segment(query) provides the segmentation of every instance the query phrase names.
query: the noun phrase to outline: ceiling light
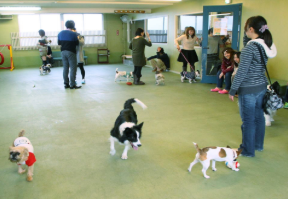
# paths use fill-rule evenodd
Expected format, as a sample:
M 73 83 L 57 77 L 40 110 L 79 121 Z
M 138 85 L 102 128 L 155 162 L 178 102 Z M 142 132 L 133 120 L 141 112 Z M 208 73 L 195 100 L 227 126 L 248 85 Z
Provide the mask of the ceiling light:
M 41 7 L 0 7 L 0 11 L 36 11 L 41 10 Z

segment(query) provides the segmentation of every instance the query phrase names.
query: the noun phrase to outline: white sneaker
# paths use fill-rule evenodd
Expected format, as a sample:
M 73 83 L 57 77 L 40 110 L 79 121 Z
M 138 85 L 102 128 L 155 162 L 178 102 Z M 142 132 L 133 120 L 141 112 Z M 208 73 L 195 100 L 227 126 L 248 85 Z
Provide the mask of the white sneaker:
M 82 79 L 82 84 L 85 84 L 85 79 Z

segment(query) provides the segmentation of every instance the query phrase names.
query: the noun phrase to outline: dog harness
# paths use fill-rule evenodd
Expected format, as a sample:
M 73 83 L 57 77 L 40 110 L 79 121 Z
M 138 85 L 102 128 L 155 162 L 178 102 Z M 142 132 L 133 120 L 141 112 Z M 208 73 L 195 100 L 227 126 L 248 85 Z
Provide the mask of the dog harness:
M 27 160 L 20 163 L 18 163 L 18 165 L 22 165 L 26 164 L 28 166 L 32 166 L 36 161 L 36 159 L 34 153 L 34 149 L 29 139 L 25 137 L 19 137 L 14 141 L 14 145 L 15 147 L 22 146 L 28 149 L 29 153 L 28 159 Z

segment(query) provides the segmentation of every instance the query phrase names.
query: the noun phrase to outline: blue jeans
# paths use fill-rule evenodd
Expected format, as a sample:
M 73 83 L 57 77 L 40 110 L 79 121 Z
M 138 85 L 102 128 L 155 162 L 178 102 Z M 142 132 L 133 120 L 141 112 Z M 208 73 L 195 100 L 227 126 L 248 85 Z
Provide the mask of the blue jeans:
M 66 50 L 61 52 L 63 65 L 63 74 L 64 84 L 65 86 L 69 86 L 69 77 L 68 79 L 69 70 L 70 68 L 70 87 L 72 87 L 76 86 L 75 80 L 76 76 L 77 68 L 77 61 L 76 54 L 70 51 L 69 51 Z
M 229 91 L 231 87 L 231 77 L 233 72 L 227 72 L 225 75 L 225 90 Z M 222 88 L 223 83 L 224 79 L 224 77 L 223 77 L 219 79 L 219 77 L 222 71 L 220 69 L 217 74 L 217 86 L 218 88 Z
M 264 141 L 265 133 L 265 125 L 264 112 L 262 108 L 263 98 L 266 92 L 266 89 L 262 91 L 257 93 L 243 95 L 239 94 L 239 109 L 241 118 L 243 123 L 241 127 L 242 133 L 242 143 L 238 149 L 243 149 L 242 154 L 248 156 L 255 157 L 255 150 L 259 150 L 259 151 L 263 150 Z

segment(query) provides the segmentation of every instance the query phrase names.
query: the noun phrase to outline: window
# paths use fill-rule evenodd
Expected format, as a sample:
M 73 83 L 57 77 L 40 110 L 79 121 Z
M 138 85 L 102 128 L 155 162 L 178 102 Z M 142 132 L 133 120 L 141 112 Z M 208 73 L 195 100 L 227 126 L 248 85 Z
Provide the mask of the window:
M 152 18 L 147 20 L 148 26 L 147 24 L 147 29 L 149 33 L 151 40 L 152 43 L 167 43 L 167 31 L 168 23 L 167 25 L 168 18 L 166 17 L 160 17 L 158 18 Z
M 198 38 L 200 38 L 202 37 L 202 33 L 203 29 L 202 30 L 203 22 L 203 15 L 201 14 L 193 14 L 189 15 L 180 15 L 178 18 L 178 29 L 177 33 L 179 37 L 180 36 L 185 33 L 185 28 L 190 26 L 194 27 L 196 32 L 195 33 Z
M 62 28 L 66 29 L 65 24 L 66 20 L 73 20 L 78 33 L 85 36 L 85 47 L 89 47 L 102 46 L 106 45 L 106 37 L 105 30 L 103 30 L 103 14 L 34 14 L 32 15 L 18 15 L 19 31 L 15 33 L 11 33 L 12 43 L 13 49 L 18 50 L 22 50 L 37 49 L 37 45 L 39 38 L 39 29 L 45 30 L 46 35 L 51 42 L 51 47 L 54 49 L 59 48 L 58 43 L 58 34 L 62 29 Z M 61 17 L 63 20 L 64 27 L 61 27 Z

